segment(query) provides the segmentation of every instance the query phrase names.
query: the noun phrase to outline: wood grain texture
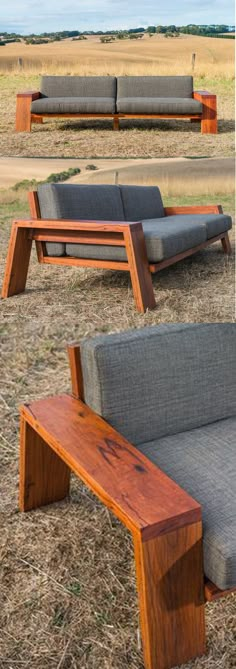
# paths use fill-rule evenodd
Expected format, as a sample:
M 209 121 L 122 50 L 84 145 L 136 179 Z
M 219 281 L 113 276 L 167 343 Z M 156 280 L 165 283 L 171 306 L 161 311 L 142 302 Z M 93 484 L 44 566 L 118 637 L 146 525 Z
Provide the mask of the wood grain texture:
M 2 298 L 6 298 L 24 291 L 26 283 L 32 245 L 32 241 L 29 237 L 29 234 L 27 228 L 19 228 L 16 221 L 12 226 L 12 227 L 7 256 L 5 272 L 1 294 Z
M 213 601 L 229 595 L 235 592 L 236 592 L 236 587 L 226 590 L 220 590 L 215 584 L 208 580 L 206 580 L 204 589 L 205 595 L 205 600 L 208 601 Z
M 126 249 L 133 292 L 137 310 L 143 313 L 149 308 L 151 309 L 155 308 L 156 304 L 149 267 L 147 256 L 146 246 L 143 229 L 141 223 L 137 223 L 136 226 L 127 226 L 124 231 L 124 237 Z
M 21 416 L 50 447 L 90 488 L 115 514 L 130 530 L 139 533 L 143 541 L 197 521 L 201 519 L 201 506 L 108 424 L 82 402 L 67 395 L 46 398 L 21 408 Z M 39 479 L 41 475 L 38 467 Z
M 36 431 L 21 417 L 20 436 L 20 478 L 19 505 L 21 511 L 26 511 L 61 500 L 67 496 L 69 492 L 70 474 L 70 469 L 57 454 L 53 451 Z
M 213 205 L 187 205 L 179 206 L 165 207 L 164 210 L 166 216 L 185 214 L 211 214 L 209 213 L 218 214 L 222 214 L 223 210 L 221 205 L 211 204 Z M 194 222 L 194 217 L 193 220 Z
M 143 544 L 138 537 L 134 536 L 136 571 L 140 610 L 140 617 L 145 665 L 145 669 L 170 669 L 204 653 L 205 646 L 204 601 L 202 551 L 202 525 L 200 521 L 164 535 L 153 538 Z
M 67 347 L 68 354 L 70 367 L 72 388 L 72 393 L 74 398 L 84 400 L 84 395 L 83 378 L 81 361 L 80 350 L 80 346 L 74 343 L 70 343 Z
M 201 90 L 193 92 L 193 98 L 201 102 L 202 104 L 201 132 L 203 134 L 216 134 L 218 129 L 217 122 L 217 100 L 216 95 L 212 94 L 207 91 Z
M 40 207 L 39 202 L 38 195 L 37 191 L 30 191 L 32 192 L 28 192 L 28 201 L 30 212 L 31 217 L 34 219 L 41 219 Z M 43 242 L 35 240 L 36 250 L 39 263 L 40 262 L 42 262 L 45 254 L 46 252 L 46 246 Z
M 40 93 L 37 91 L 25 91 L 17 94 L 16 101 L 16 119 L 15 128 L 16 132 L 31 132 L 31 106 L 32 100 L 36 100 L 40 97 Z

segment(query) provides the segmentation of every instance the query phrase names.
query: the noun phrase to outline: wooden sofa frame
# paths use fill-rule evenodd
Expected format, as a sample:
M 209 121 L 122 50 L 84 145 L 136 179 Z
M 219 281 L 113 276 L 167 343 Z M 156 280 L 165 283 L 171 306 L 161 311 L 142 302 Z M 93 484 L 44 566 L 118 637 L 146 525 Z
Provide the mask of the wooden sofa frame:
M 20 293 L 25 290 L 31 251 L 33 241 L 35 240 L 38 260 L 42 264 L 54 264 L 72 266 L 94 267 L 129 272 L 137 310 L 143 313 L 148 309 L 153 309 L 156 305 L 153 289 L 151 275 L 189 256 L 215 242 L 221 240 L 223 251 L 228 254 L 232 253 L 228 232 L 224 232 L 192 248 L 175 256 L 157 263 L 149 263 L 147 257 L 145 239 L 141 222 L 47 220 L 41 219 L 37 192 L 33 191 L 28 194 L 31 217 L 29 220 L 17 220 L 13 223 L 9 245 L 1 297 L 6 298 Z M 122 246 L 126 248 L 127 260 L 123 262 L 69 257 L 55 257 L 47 255 L 46 242 L 80 243 L 116 246 Z M 205 205 L 203 206 L 184 206 L 168 207 L 164 209 L 166 215 L 187 214 L 222 213 L 222 207 L 218 205 Z
M 100 114 L 96 113 L 92 114 L 66 113 L 43 113 L 41 114 L 31 113 L 31 105 L 32 101 L 39 99 L 41 95 L 39 91 L 28 91 L 17 93 L 16 112 L 16 124 L 15 128 L 17 132 L 31 132 L 31 123 L 43 123 L 43 118 L 49 117 L 76 118 L 109 118 L 113 119 L 113 130 L 119 130 L 119 121 L 123 119 L 156 119 L 160 118 L 167 119 L 188 119 L 201 122 L 201 133 L 206 134 L 217 134 L 217 96 L 205 90 L 193 91 L 193 98 L 201 102 L 203 106 L 202 114 L 150 114 L 118 113 Z
M 72 394 L 52 397 L 21 407 L 20 456 L 20 510 L 26 511 L 61 500 L 69 494 L 70 471 L 74 472 L 132 533 L 134 548 L 145 669 L 168 669 L 205 653 L 204 603 L 228 594 L 236 589 L 221 592 L 211 581 L 204 581 L 203 568 L 201 508 L 197 502 L 84 403 L 83 382 L 79 345 L 71 344 L 68 348 L 72 381 Z

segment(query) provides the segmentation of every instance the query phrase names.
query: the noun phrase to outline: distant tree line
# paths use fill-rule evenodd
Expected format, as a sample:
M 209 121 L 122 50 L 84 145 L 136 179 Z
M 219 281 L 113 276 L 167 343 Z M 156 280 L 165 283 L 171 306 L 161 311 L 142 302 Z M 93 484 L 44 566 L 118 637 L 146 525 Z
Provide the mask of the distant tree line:
M 214 37 L 221 37 L 234 39 L 234 35 L 235 27 L 224 24 L 201 25 L 193 24 L 189 24 L 186 26 L 177 26 L 172 24 L 167 26 L 157 25 L 158 26 L 151 25 L 146 28 L 142 27 L 134 28 L 127 30 L 91 31 L 68 30 L 53 32 L 45 32 L 38 34 L 32 33 L 26 36 L 16 33 L 10 33 L 4 32 L 0 34 L 0 46 L 13 42 L 18 42 L 22 40 L 27 44 L 42 44 L 54 41 L 58 41 L 70 38 L 80 41 L 84 40 L 91 35 L 99 36 L 101 42 L 111 42 L 117 39 L 121 40 L 130 39 L 142 39 L 146 32 L 151 37 L 156 34 L 162 34 L 166 37 L 178 37 L 182 34 L 196 35 Z

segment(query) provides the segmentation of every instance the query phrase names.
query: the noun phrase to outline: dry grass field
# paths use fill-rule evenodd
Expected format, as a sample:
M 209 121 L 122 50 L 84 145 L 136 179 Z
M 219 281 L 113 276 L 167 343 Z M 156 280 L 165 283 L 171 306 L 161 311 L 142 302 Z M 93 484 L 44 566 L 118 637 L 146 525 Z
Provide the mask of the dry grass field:
M 233 260 L 222 255 L 220 243 L 162 272 L 153 279 L 157 305 L 154 311 L 141 315 L 135 311 L 128 276 L 122 273 L 84 269 L 39 267 L 34 252 L 31 264 L 27 292 L 0 303 L 1 368 L 0 383 L 0 561 L 1 599 L 0 622 L 0 669 L 143 669 L 138 629 L 138 617 L 131 540 L 124 528 L 104 509 L 78 480 L 73 479 L 70 500 L 27 514 L 19 514 L 17 498 L 18 482 L 18 408 L 20 403 L 51 394 L 70 390 L 69 372 L 66 355 L 66 341 L 80 339 L 88 334 L 115 331 L 163 322 L 232 321 L 234 317 L 234 281 Z M 208 644 L 207 655 L 187 664 L 184 669 L 234 669 L 236 652 L 235 625 L 235 596 L 207 606 L 207 624 Z M 1 193 L 0 251 L 1 255 L 1 283 L 12 218 L 27 216 L 26 191 L 18 193 L 10 189 Z M 226 212 L 233 213 L 233 196 L 228 194 L 165 197 L 165 204 L 216 201 L 222 203 Z
M 183 35 L 177 39 L 167 39 L 162 36 L 145 37 L 137 42 L 129 40 L 101 44 L 98 37 L 94 37 L 82 42 L 68 40 L 44 45 L 8 44 L 0 50 L 0 155 L 90 157 L 106 156 L 111 157 L 137 156 L 152 157 L 190 155 L 232 155 L 234 150 L 233 137 L 234 121 L 234 44 L 232 40 Z M 15 110 L 15 96 L 17 91 L 27 89 L 38 89 L 41 74 L 65 74 L 92 75 L 107 74 L 111 75 L 140 74 L 191 74 L 191 57 L 193 52 L 197 54 L 194 76 L 195 88 L 205 88 L 218 95 L 219 135 L 200 135 L 200 123 L 192 124 L 188 121 L 122 121 L 120 133 L 112 132 L 111 121 L 58 119 L 47 121 L 42 126 L 34 124 L 32 134 L 14 132 Z M 19 71 L 17 64 L 19 57 L 23 59 L 23 68 Z

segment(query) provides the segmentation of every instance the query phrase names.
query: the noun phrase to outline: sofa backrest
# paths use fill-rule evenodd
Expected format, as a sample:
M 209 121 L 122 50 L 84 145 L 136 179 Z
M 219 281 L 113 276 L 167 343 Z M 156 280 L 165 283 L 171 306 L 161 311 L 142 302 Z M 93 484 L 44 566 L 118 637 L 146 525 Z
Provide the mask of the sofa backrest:
M 122 201 L 119 187 L 115 185 L 93 185 L 71 184 L 44 184 L 38 187 L 38 195 L 41 217 L 44 218 L 80 220 L 98 220 L 125 221 L 124 217 Z
M 165 214 L 162 199 L 159 188 L 155 186 L 146 186 L 120 185 L 120 190 L 123 204 L 125 220 L 128 221 L 138 221 L 147 219 L 162 218 Z
M 111 76 L 43 76 L 41 80 L 40 91 L 44 97 L 98 97 L 116 98 L 116 78 Z
M 106 185 L 58 184 L 50 183 L 52 184 L 43 184 L 38 187 L 38 195 L 41 217 L 46 218 L 71 219 L 125 221 L 138 221 L 153 218 L 159 218 L 165 215 L 160 192 L 158 187 Z
M 124 98 L 142 97 L 147 98 L 159 97 L 164 98 L 191 98 L 193 91 L 193 76 L 127 76 L 125 77 L 117 77 L 117 99 Z
M 236 414 L 236 324 L 231 323 L 209 324 L 168 324 L 144 328 L 111 335 L 104 335 L 83 340 L 81 344 L 81 355 L 86 403 L 98 414 L 102 416 L 114 427 L 133 443 L 137 444 L 150 441 L 159 437 L 188 430 L 232 416 Z

